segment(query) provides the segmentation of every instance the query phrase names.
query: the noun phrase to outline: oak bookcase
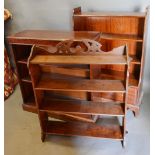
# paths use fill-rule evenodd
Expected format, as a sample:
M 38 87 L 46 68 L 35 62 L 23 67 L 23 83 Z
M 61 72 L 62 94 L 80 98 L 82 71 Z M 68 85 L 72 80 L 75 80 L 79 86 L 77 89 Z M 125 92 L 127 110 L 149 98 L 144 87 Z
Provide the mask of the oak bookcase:
M 82 12 L 80 7 L 73 9 L 73 30 L 78 31 L 98 31 L 102 33 L 100 41 L 102 44 L 102 50 L 108 51 L 115 47 L 127 44 L 130 58 L 132 56 L 132 60 L 130 63 L 130 71 L 129 82 L 128 103 L 128 108 L 134 111 L 135 115 L 138 115 L 139 111 L 139 107 L 141 103 L 143 95 L 142 86 L 145 55 L 145 42 L 146 34 L 147 16 L 147 12 Z M 112 66 L 108 66 L 104 67 L 97 68 L 100 70 L 100 74 L 97 75 L 101 77 L 108 77 L 115 78 L 115 76 L 119 75 L 120 79 L 124 76 L 122 72 L 123 68 L 119 66 L 118 67 Z M 122 94 L 117 95 L 114 93 L 110 94 L 100 93 L 93 97 L 99 100 L 122 100 Z
M 125 147 L 126 123 L 127 95 L 128 91 L 128 83 L 129 71 L 128 69 L 129 59 L 126 46 L 122 46 L 114 49 L 108 52 L 103 51 L 99 48 L 102 46 L 99 42 L 93 40 L 87 39 L 85 40 L 73 41 L 69 40 L 60 42 L 55 44 L 53 40 L 53 45 L 47 46 L 42 46 L 34 45 L 31 50 L 31 53 L 28 59 L 28 66 L 31 76 L 35 99 L 36 99 L 36 105 L 40 122 L 41 130 L 41 138 L 43 142 L 46 135 L 51 134 L 73 136 L 71 135 L 82 136 L 87 136 L 94 137 L 107 138 L 116 140 L 120 140 Z M 120 80 L 119 78 L 113 79 L 82 78 L 81 76 L 77 75 L 69 75 L 62 71 L 69 68 L 71 73 L 78 70 L 85 71 L 85 65 L 89 65 L 94 66 L 99 65 L 106 66 L 113 65 L 117 65 L 124 66 L 124 78 Z M 122 117 L 122 122 L 117 124 L 110 124 L 104 121 L 105 125 L 99 125 L 96 123 L 87 122 L 67 121 L 57 121 L 48 119 L 56 113 L 64 113 L 77 115 L 90 115 L 118 117 Z M 66 96 L 53 96 L 53 91 L 66 92 L 88 92 L 93 94 L 102 92 L 107 93 L 123 93 L 123 102 L 97 102 L 93 100 L 84 100 L 72 98 L 66 98 Z M 57 68 L 60 70 L 55 70 Z

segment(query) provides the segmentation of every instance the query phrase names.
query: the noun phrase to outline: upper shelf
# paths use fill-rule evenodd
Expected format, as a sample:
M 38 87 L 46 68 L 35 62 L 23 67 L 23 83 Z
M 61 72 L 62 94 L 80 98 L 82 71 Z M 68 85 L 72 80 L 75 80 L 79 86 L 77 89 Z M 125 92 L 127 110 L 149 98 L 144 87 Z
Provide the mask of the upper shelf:
M 85 31 L 68 31 L 70 32 L 64 31 L 58 31 L 40 30 L 25 30 L 8 37 L 10 43 L 13 44 L 31 44 L 29 45 L 36 44 L 43 44 L 50 45 L 51 42 L 56 41 L 72 40 L 77 41 L 84 39 L 88 39 L 95 40 L 98 38 L 99 38 L 100 34 L 99 32 Z
M 54 56 L 50 55 L 37 55 L 29 62 L 32 64 L 127 64 L 127 60 L 126 56 L 122 55 L 82 55 L 71 55 L 67 56 L 57 55 Z
M 112 40 L 121 40 L 130 41 L 143 42 L 143 38 L 140 37 L 135 35 L 121 34 L 114 34 L 102 33 L 101 35 L 101 39 Z

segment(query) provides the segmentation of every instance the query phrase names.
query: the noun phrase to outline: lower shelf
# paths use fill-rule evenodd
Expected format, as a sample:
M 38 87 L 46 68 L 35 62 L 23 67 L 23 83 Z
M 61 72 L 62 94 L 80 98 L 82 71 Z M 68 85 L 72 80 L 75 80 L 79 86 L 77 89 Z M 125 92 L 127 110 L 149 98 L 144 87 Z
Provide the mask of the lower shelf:
M 121 126 L 117 125 L 98 125 L 91 123 L 72 123 L 68 122 L 52 121 L 48 121 L 47 124 L 46 130 L 46 134 L 67 135 L 65 136 L 85 136 L 89 137 L 106 138 L 118 140 L 123 140 L 123 137 L 122 130 Z
M 34 113 L 37 113 L 37 108 L 35 104 L 35 102 L 26 102 L 22 104 L 23 110 Z

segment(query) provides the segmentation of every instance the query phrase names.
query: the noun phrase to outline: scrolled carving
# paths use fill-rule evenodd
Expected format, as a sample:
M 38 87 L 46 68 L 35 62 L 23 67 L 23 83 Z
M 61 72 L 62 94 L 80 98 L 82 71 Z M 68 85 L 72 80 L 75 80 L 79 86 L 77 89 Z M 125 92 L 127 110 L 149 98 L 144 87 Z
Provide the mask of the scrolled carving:
M 101 50 L 102 45 L 98 42 L 93 40 L 88 39 L 84 39 L 80 41 L 67 40 L 59 42 L 56 46 L 36 46 L 36 47 L 44 50 L 49 53 L 53 54 L 57 54 L 59 55 L 63 54 L 67 55 L 80 54 L 103 54 L 108 55 L 106 54 L 118 55 L 122 55 L 124 54 L 124 50 L 125 46 L 120 46 L 116 48 L 114 48 L 110 51 L 106 51 L 106 52 Z
M 82 41 L 87 47 L 87 51 L 85 52 L 101 52 L 101 46 L 102 46 L 99 42 L 92 40 L 87 39 L 83 39 Z
M 56 49 L 56 53 L 62 54 L 60 53 L 67 54 L 71 54 L 72 53 L 70 49 L 71 46 L 73 42 L 73 40 L 67 40 L 65 41 L 60 42 L 56 45 L 57 51 Z

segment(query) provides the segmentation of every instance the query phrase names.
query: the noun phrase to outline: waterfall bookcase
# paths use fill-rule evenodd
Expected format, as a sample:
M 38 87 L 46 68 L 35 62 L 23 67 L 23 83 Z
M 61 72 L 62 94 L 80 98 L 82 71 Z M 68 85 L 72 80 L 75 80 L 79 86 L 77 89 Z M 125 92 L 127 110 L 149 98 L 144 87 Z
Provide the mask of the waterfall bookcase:
M 112 51 L 106 52 L 102 51 L 101 48 L 102 45 L 97 41 L 85 39 L 80 41 L 67 40 L 58 43 L 53 41 L 53 45 L 47 46 L 42 46 L 34 45 L 31 50 L 31 53 L 28 59 L 28 66 L 31 76 L 35 99 L 36 99 L 36 105 L 40 122 L 41 130 L 41 138 L 43 142 L 46 135 L 51 134 L 71 136 L 73 135 L 78 136 L 85 136 L 105 138 L 117 140 L 120 140 L 125 147 L 126 123 L 127 97 L 128 89 L 128 83 L 129 71 L 128 67 L 129 59 L 126 46 L 122 46 L 114 49 Z M 124 78 L 120 80 L 116 78 L 112 80 L 105 79 L 89 78 L 85 79 L 78 76 L 67 75 L 62 71 L 66 69 L 72 65 L 72 69 L 71 72 L 76 72 L 78 70 L 84 71 L 86 65 L 91 65 L 92 69 L 99 65 L 105 66 L 108 65 L 124 66 Z M 88 92 L 93 94 L 102 92 L 107 93 L 122 93 L 124 98 L 123 102 L 98 102 L 91 100 L 85 100 L 77 99 L 55 96 L 51 93 L 54 91 L 65 92 Z M 109 124 L 109 122 L 104 121 L 105 125 L 99 125 L 96 123 L 87 122 L 67 121 L 58 121 L 49 119 L 54 113 L 64 113 L 78 115 L 76 114 L 85 115 L 93 115 L 111 117 L 121 117 L 122 122 L 117 124 Z M 55 72 L 57 67 L 62 72 Z

